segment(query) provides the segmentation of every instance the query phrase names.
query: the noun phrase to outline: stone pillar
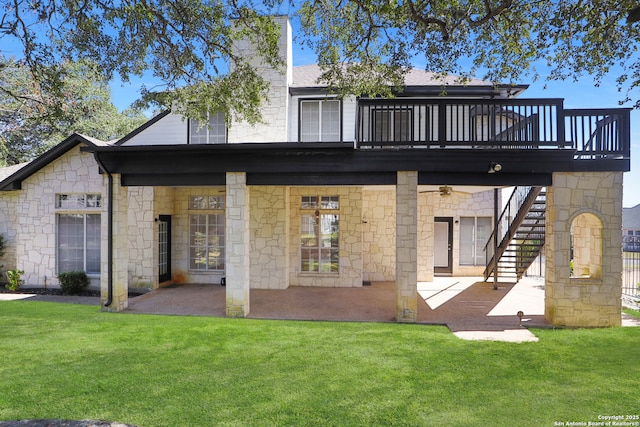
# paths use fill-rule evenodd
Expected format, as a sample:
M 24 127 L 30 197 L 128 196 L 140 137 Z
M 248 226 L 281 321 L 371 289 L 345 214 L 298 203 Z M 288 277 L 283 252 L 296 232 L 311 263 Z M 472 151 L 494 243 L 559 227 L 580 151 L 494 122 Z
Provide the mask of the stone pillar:
M 107 211 L 103 213 L 101 220 L 101 233 L 102 237 L 101 256 L 101 301 L 104 311 L 122 311 L 128 307 L 128 291 L 129 241 L 128 218 L 128 188 L 121 186 L 121 175 L 113 174 L 113 198 L 109 199 L 108 182 L 108 176 L 103 177 L 103 186 L 107 201 Z M 109 219 L 108 211 L 110 202 L 113 204 L 112 233 L 112 270 L 111 274 L 112 286 L 112 301 L 110 305 L 105 307 L 108 296 L 109 256 L 108 249 L 108 237 Z
M 553 186 L 547 188 L 546 239 L 546 254 L 545 317 L 550 323 L 561 326 L 598 327 L 619 326 L 621 321 L 622 257 L 621 249 L 622 237 L 622 172 L 578 172 L 574 173 L 553 173 Z M 585 244 L 589 245 L 593 253 L 584 267 L 581 262 L 571 275 L 571 229 L 573 224 L 574 233 L 590 232 L 589 238 L 579 237 L 573 255 L 584 258 Z
M 398 171 L 397 176 L 396 199 L 396 284 L 397 322 L 415 322 L 417 318 L 417 226 L 418 222 L 417 215 L 417 191 L 418 175 L 417 171 Z
M 244 317 L 250 312 L 250 224 L 249 193 L 246 184 L 246 172 L 227 172 L 226 177 L 226 235 L 225 250 L 226 300 L 226 316 L 231 317 Z

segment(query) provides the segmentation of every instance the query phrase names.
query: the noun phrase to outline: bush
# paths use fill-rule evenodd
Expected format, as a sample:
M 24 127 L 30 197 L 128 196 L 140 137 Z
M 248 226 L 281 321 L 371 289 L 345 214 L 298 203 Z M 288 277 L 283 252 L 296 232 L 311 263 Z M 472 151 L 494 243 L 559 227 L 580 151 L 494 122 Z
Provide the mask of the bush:
M 85 272 L 81 271 L 72 271 L 70 272 L 59 273 L 58 277 L 63 294 L 68 295 L 76 295 L 82 293 L 89 284 L 89 280 Z
M 17 270 L 10 270 L 6 273 L 9 283 L 4 286 L 8 289 L 13 292 L 17 291 L 24 282 L 21 277 L 24 272 L 25 271 Z

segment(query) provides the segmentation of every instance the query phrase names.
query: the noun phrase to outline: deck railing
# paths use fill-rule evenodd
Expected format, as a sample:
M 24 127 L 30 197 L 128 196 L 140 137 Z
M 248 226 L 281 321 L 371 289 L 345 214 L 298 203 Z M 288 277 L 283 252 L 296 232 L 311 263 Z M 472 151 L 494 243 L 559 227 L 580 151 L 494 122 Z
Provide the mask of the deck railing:
M 356 146 L 363 149 L 380 148 L 442 148 L 475 149 L 564 149 L 573 150 L 577 159 L 611 158 L 629 157 L 630 109 L 594 109 L 564 110 L 562 99 L 432 99 L 398 98 L 393 99 L 362 99 L 358 101 L 356 128 Z

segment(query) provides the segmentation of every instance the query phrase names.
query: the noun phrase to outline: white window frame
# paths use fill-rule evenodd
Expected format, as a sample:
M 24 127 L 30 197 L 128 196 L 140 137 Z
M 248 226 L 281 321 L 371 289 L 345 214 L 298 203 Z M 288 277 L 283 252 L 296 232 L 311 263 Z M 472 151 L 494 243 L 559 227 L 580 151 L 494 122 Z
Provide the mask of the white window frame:
M 484 247 L 491 233 L 492 224 L 492 217 L 488 216 L 483 216 L 473 217 L 465 216 L 460 218 L 459 243 L 459 265 L 470 265 L 477 266 L 486 264 L 486 255 L 484 251 Z M 479 220 L 485 223 L 480 225 L 488 227 L 488 235 L 478 237 L 478 232 Z M 472 221 L 471 236 L 465 235 L 463 229 L 465 222 L 469 222 L 470 219 Z M 463 248 L 470 248 L 473 261 L 472 263 L 467 259 L 463 259 Z
M 61 193 L 55 195 L 56 225 L 56 273 L 72 271 L 84 271 L 87 275 L 96 276 L 100 274 L 101 268 L 101 215 L 102 199 L 100 193 Z M 68 217 L 82 218 L 81 231 L 76 236 L 81 238 L 80 246 L 69 233 L 70 228 L 62 230 L 64 223 L 62 219 Z M 74 249 L 70 247 L 64 249 L 60 246 L 77 244 L 76 250 L 82 251 L 81 260 L 61 260 L 64 252 L 70 252 Z M 77 265 L 73 268 L 63 268 L 62 265 L 80 261 L 82 265 Z M 97 252 L 97 260 L 94 253 Z M 92 231 L 91 226 L 95 227 Z
M 217 272 L 224 271 L 225 267 L 225 236 L 226 232 L 225 225 L 225 196 L 219 195 L 215 196 L 203 195 L 193 195 L 189 197 L 189 270 L 196 272 Z M 201 229 L 205 230 L 204 236 L 199 237 L 204 239 L 204 243 L 199 244 L 196 240 L 199 236 L 195 233 L 202 233 Z M 198 256 L 198 251 L 205 251 L 204 262 L 197 262 L 202 256 Z M 211 251 L 217 251 L 218 255 L 212 258 Z M 222 234 L 218 233 L 222 225 Z M 210 232 L 215 230 L 216 234 Z
M 340 100 L 332 98 L 324 99 L 303 99 L 299 101 L 299 142 L 340 142 L 342 139 L 342 104 Z M 317 111 L 305 111 L 305 106 L 317 105 Z M 310 125 L 311 116 L 313 116 L 313 123 L 316 124 L 317 129 L 307 129 Z M 337 111 L 328 111 L 328 105 L 337 106 Z M 336 117 L 328 116 L 335 113 Z M 337 119 L 337 124 L 331 119 Z
M 225 144 L 227 141 L 227 129 L 224 114 L 219 112 L 214 114 L 208 114 L 208 123 L 204 125 L 196 119 L 189 119 L 189 144 Z
M 304 274 L 340 274 L 340 261 L 339 257 L 340 245 L 340 232 L 339 228 L 340 212 L 339 196 L 335 195 L 327 196 L 306 195 L 301 197 L 300 234 L 300 271 Z

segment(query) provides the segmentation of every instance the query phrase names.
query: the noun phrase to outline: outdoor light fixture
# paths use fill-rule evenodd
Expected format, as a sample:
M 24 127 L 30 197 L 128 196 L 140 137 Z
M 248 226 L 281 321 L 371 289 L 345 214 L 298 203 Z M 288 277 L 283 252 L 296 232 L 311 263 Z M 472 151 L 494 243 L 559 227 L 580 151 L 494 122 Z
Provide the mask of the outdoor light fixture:
M 495 162 L 491 162 L 490 165 L 488 172 L 488 173 L 492 174 L 493 173 L 500 172 L 502 169 L 502 165 L 499 163 Z

